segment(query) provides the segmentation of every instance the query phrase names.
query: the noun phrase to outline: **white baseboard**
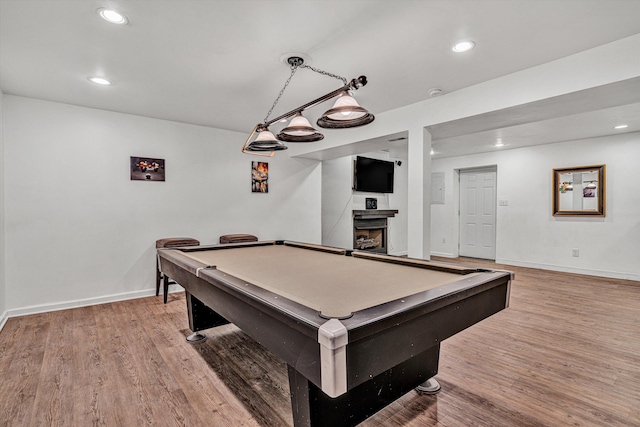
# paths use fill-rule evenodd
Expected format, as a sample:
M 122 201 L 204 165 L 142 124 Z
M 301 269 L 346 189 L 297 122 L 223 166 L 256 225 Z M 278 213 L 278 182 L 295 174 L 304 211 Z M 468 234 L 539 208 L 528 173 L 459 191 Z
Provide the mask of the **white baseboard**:
M 617 272 L 600 270 L 596 270 L 563 266 L 548 264 L 517 261 L 506 259 L 496 259 L 495 262 L 499 264 L 511 265 L 516 266 L 547 270 L 586 275 L 636 281 L 640 281 L 640 274 L 634 273 Z
M 8 311 L 6 311 L 0 315 L 0 330 L 1 332 L 8 318 Z
M 389 255 L 398 256 L 404 256 L 408 255 L 408 251 L 400 251 L 398 252 L 389 252 Z
M 430 252 L 430 256 L 434 256 L 450 258 L 456 258 L 457 256 L 453 254 L 449 253 L 433 252 L 434 251 Z
M 430 251 L 430 256 L 437 256 L 451 258 L 455 258 L 456 256 L 452 254 L 447 253 L 431 252 Z M 400 256 L 408 256 L 408 251 L 400 251 L 402 252 L 397 252 L 389 253 L 389 255 Z
M 147 289 L 135 291 L 109 295 L 99 297 L 75 300 L 49 304 L 34 305 L 15 309 L 10 309 L 5 311 L 0 318 L 0 332 L 9 318 L 68 309 L 103 304 L 147 297 L 155 296 L 155 289 Z M 169 289 L 169 293 L 180 292 L 185 289 L 178 285 L 170 285 Z M 161 294 L 158 298 L 162 298 Z

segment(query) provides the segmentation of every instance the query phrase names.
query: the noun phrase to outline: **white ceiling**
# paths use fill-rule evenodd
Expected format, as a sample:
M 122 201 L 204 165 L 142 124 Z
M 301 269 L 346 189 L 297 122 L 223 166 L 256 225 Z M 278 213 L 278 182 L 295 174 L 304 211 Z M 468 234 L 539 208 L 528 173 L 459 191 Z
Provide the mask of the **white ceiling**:
M 285 54 L 298 52 L 309 56 L 309 65 L 350 79 L 365 74 L 370 83 L 355 94 L 360 103 L 375 114 L 427 99 L 431 88 L 438 87 L 446 93 L 550 61 L 635 34 L 640 33 L 640 0 L 367 0 L 234 0 L 0 0 L 0 87 L 4 93 L 249 133 L 256 123 L 262 122 L 291 71 L 280 60 Z M 553 116 L 500 128 L 501 118 L 493 117 L 494 129 L 479 129 L 474 122 L 454 124 L 465 132 L 448 133 L 446 124 L 431 129 L 440 156 L 486 151 L 500 134 L 520 145 L 556 141 L 557 135 L 570 139 L 602 135 L 598 122 L 615 114 L 629 120 L 627 131 L 640 131 L 639 99 L 614 100 L 608 106 L 576 112 L 563 109 L 564 120 Z M 338 80 L 300 68 L 271 117 L 275 117 L 343 85 Z M 129 25 L 119 26 L 104 22 L 95 11 L 102 6 L 116 9 L 128 16 Z M 451 44 L 466 37 L 475 40 L 477 47 L 464 55 L 451 52 Z M 103 75 L 115 83 L 107 88 L 87 82 L 90 75 Z M 321 111 L 305 114 L 313 121 Z M 640 91 L 637 83 L 626 90 Z

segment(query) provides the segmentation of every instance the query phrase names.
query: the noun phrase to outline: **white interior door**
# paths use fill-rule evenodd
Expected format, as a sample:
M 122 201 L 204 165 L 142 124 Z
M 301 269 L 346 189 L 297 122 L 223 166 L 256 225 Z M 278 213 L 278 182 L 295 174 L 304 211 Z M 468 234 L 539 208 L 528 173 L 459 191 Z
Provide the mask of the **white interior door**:
M 496 195 L 496 184 L 497 172 L 494 167 L 480 170 L 460 170 L 460 231 L 459 254 L 461 256 L 495 260 L 495 255 Z

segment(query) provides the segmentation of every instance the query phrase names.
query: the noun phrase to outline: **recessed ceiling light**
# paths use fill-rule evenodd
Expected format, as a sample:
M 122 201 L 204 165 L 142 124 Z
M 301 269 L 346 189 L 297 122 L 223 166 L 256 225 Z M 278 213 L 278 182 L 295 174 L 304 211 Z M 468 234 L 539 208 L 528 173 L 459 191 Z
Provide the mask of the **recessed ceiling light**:
M 618 125 L 613 128 L 615 129 L 623 129 L 628 127 L 628 125 L 624 124 L 620 125 Z
M 500 147 L 504 146 L 504 144 L 501 139 L 498 139 L 495 144 L 494 146 L 496 147 Z
M 128 23 L 126 16 L 116 11 L 104 8 L 100 8 L 102 9 L 98 9 L 98 14 L 105 20 L 111 23 L 116 24 L 123 25 Z
M 434 149 L 432 148 L 431 147 L 430 155 L 434 155 L 435 153 Z
M 112 84 L 111 81 L 101 77 L 89 77 L 88 80 L 96 84 L 103 85 L 110 85 Z
M 470 50 L 474 48 L 476 44 L 472 41 L 468 40 L 464 40 L 464 41 L 457 42 L 451 49 L 455 52 L 465 52 Z

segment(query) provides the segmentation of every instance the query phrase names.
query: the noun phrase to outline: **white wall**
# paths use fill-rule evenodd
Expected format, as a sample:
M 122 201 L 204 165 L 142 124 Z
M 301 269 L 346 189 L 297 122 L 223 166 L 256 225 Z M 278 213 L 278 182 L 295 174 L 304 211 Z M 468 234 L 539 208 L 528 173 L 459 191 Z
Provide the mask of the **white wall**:
M 637 161 L 640 157 L 640 132 L 516 149 L 483 154 L 432 160 L 432 172 L 445 172 L 445 205 L 432 205 L 432 255 L 457 256 L 458 228 L 457 224 L 458 186 L 455 170 L 497 164 L 497 199 L 508 200 L 508 206 L 497 206 L 496 261 L 500 263 L 636 280 L 640 280 L 640 193 L 636 188 L 638 182 Z M 602 218 L 574 217 L 552 217 L 552 168 L 606 164 L 606 216 Z M 580 257 L 572 257 L 572 248 L 579 249 Z
M 5 173 L 10 179 L 5 182 L 6 260 L 6 307 L 12 315 L 150 294 L 155 288 L 155 240 L 163 237 L 188 236 L 199 239 L 203 244 L 216 243 L 220 234 L 251 233 L 264 240 L 281 238 L 320 243 L 321 166 L 317 161 L 279 156 L 268 158 L 247 155 L 239 152 L 246 135 L 232 132 L 7 95 L 4 99 Z M 129 156 L 147 156 L 166 159 L 166 182 L 130 181 Z M 268 161 L 270 170 L 268 194 L 250 193 L 251 161 Z
M 388 254 L 402 255 L 407 253 L 407 195 L 408 179 L 406 159 L 393 157 L 386 152 L 361 153 L 365 157 L 392 161 L 401 160 L 405 163 L 400 166 L 395 166 L 393 193 L 374 193 L 356 192 L 352 190 L 353 182 L 353 163 L 356 156 L 348 156 L 322 162 L 322 243 L 326 245 L 353 249 L 353 233 L 352 210 L 365 210 L 365 198 L 377 198 L 378 209 L 396 209 L 400 212 L 394 217 L 388 219 Z
M 4 96 L 2 91 L 0 89 L 0 328 L 1 330 L 6 320 L 6 303 L 5 280 L 5 228 L 4 191 L 4 182 L 5 184 L 4 173 L 5 169 L 4 162 L 5 157 L 4 150 L 4 137 L 3 102 Z
M 331 160 L 322 161 L 322 244 L 343 248 L 353 248 L 352 229 L 353 192 L 352 188 L 353 174 L 352 155 Z

